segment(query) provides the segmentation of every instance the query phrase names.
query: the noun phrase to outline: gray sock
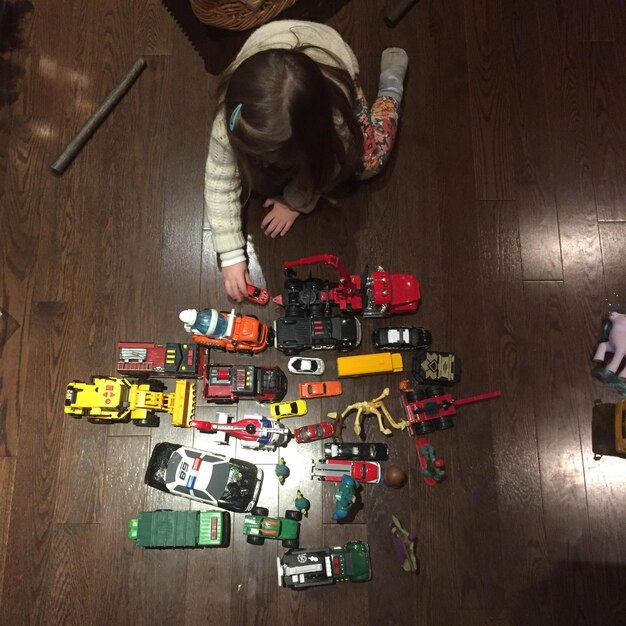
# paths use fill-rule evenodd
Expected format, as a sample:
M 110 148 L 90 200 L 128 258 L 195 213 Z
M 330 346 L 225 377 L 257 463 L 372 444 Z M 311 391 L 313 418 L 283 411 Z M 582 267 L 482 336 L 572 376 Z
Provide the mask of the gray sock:
M 400 103 L 402 99 L 404 87 L 404 80 L 408 65 L 408 56 L 405 50 L 401 48 L 387 48 L 382 52 L 381 61 L 381 72 L 379 82 L 378 96 L 390 96 Z

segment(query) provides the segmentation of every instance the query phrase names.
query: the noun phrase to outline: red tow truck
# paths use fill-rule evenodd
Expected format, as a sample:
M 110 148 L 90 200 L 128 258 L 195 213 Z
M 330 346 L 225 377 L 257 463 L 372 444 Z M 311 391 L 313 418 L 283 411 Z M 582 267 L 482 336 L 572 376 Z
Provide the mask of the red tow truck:
M 336 305 L 343 311 L 361 314 L 365 317 L 382 317 L 413 312 L 417 309 L 420 298 L 419 281 L 411 274 L 395 274 L 384 271 L 381 267 L 371 273 L 367 267 L 362 275 L 351 274 L 335 255 L 323 254 L 285 262 L 283 266 L 287 277 L 285 283 L 285 293 L 273 298 L 274 303 L 285 307 L 287 315 L 301 315 L 302 310 L 329 316 L 330 305 Z M 332 283 L 328 281 L 310 277 L 304 280 L 297 279 L 294 267 L 324 263 L 337 271 L 339 283 Z
M 436 386 L 414 389 L 409 380 L 400 381 L 401 401 L 408 420 L 412 427 L 408 432 L 420 437 L 437 430 L 444 430 L 454 426 L 452 418 L 456 413 L 456 406 L 467 404 L 498 397 L 502 394 L 498 390 L 463 398 L 455 399 L 440 386 Z

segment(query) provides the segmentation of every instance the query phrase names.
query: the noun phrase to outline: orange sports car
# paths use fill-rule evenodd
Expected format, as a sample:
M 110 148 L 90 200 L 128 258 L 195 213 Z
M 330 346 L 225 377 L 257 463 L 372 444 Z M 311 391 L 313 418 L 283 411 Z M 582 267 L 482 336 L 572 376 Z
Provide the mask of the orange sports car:
M 302 399 L 307 399 L 311 398 L 335 396 L 342 394 L 342 384 L 338 381 L 327 381 L 323 382 L 313 382 L 303 383 L 299 385 L 299 397 Z

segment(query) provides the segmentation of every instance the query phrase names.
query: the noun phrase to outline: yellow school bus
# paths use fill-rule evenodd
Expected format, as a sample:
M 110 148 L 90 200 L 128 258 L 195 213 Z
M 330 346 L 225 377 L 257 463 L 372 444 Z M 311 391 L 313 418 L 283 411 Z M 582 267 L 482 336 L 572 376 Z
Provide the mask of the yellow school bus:
M 399 372 L 403 371 L 403 362 L 401 353 L 382 352 L 353 356 L 337 357 L 337 367 L 338 377 L 353 377 L 367 375 Z

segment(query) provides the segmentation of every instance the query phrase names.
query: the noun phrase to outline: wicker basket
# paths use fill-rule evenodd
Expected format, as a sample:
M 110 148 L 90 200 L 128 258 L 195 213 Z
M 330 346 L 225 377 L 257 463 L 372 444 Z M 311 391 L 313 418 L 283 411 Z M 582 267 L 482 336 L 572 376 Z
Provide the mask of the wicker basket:
M 247 30 L 269 21 L 281 12 L 294 4 L 297 0 L 266 0 L 255 9 L 251 8 L 242 2 L 237 0 L 226 1 L 222 0 L 189 0 L 193 11 L 200 21 L 208 25 L 231 30 Z

